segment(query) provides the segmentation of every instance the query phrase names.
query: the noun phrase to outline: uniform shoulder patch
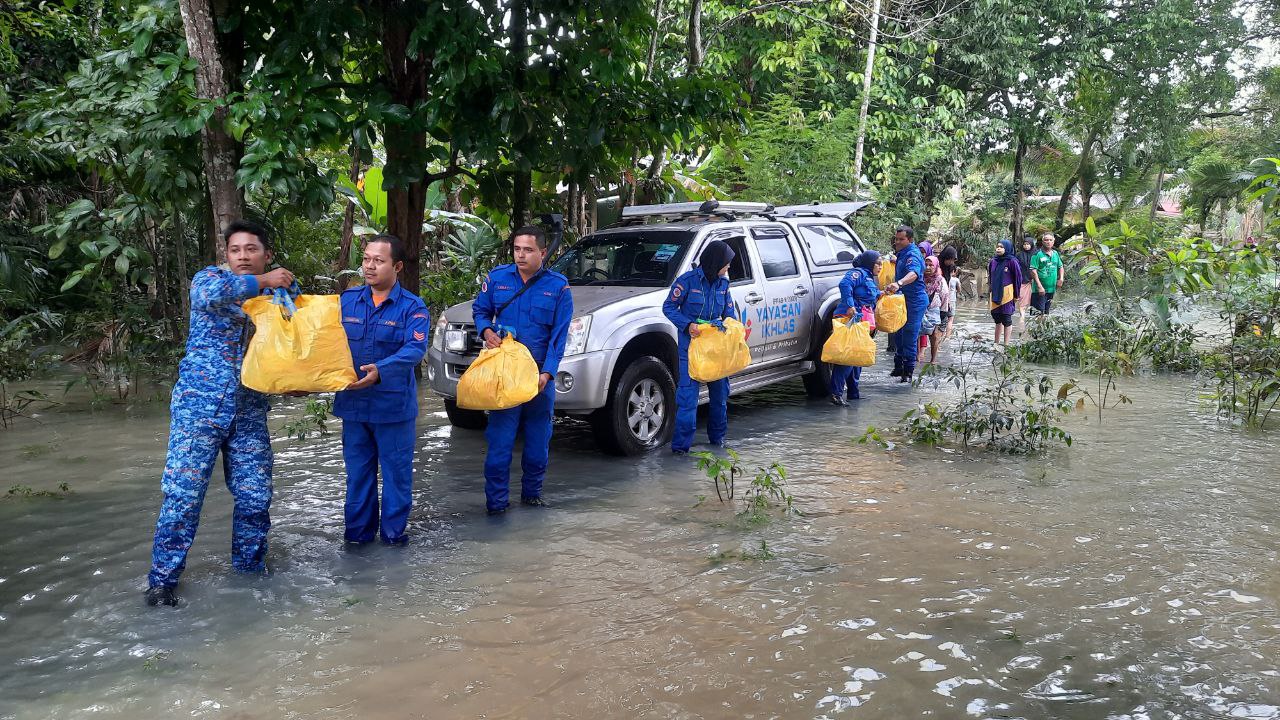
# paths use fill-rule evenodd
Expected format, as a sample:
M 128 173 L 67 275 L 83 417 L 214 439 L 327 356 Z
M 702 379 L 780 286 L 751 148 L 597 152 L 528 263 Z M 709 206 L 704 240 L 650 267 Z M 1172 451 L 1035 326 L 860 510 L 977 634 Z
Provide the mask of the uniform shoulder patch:
M 682 296 L 682 287 L 678 284 L 673 287 L 671 296 L 674 300 Z
M 425 340 L 425 334 L 420 331 L 414 331 L 413 336 L 415 340 L 420 342 Z
M 481 282 L 481 292 L 487 292 L 488 290 L 488 278 L 487 278 Z

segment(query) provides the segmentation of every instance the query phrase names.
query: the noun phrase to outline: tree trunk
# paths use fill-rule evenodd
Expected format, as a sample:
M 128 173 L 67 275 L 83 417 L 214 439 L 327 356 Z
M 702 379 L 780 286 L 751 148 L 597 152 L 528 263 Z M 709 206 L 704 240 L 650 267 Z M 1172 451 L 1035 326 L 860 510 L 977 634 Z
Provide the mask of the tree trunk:
M 349 284 L 350 275 L 344 272 L 350 268 L 350 257 L 354 234 L 354 214 L 355 202 L 349 199 L 345 209 L 339 250 L 334 266 L 337 289 L 339 293 L 346 289 Z M 360 149 L 357 143 L 353 140 L 351 144 L 350 153 L 351 162 L 348 176 L 353 183 L 357 183 L 361 174 Z
M 397 2 L 383 2 L 382 34 L 383 52 L 387 70 L 387 85 L 394 102 L 411 110 L 428 97 L 427 79 L 430 59 L 420 52 L 411 58 L 408 54 L 408 43 L 414 25 Z M 402 286 L 414 294 L 420 294 L 421 272 L 422 225 L 425 211 L 427 183 L 420 179 L 388 189 L 387 232 L 400 238 L 405 246 L 404 266 L 399 278 Z M 382 129 L 388 167 L 396 175 L 403 176 L 406 168 L 412 170 L 412 175 L 421 178 L 426 170 L 416 164 L 427 138 L 423 129 L 388 120 Z
M 1078 173 L 1071 176 L 1063 190 L 1057 208 L 1054 228 L 1055 232 L 1063 227 L 1066 213 L 1069 207 L 1070 201 L 1074 193 L 1074 188 L 1078 180 Z
M 218 238 L 229 223 L 242 217 L 244 212 L 244 197 L 235 180 L 235 174 L 240 165 L 241 155 L 239 145 L 223 128 L 229 111 L 224 107 L 218 107 L 201 132 L 202 152 L 213 220 L 214 245 L 217 264 L 226 263 L 225 246 Z M 228 95 L 228 84 L 218 44 L 213 14 L 208 0 L 179 0 L 189 55 L 197 62 L 195 74 L 197 97 L 206 102 L 222 100 Z
M 1015 187 L 1015 194 L 1010 223 L 1010 232 L 1015 246 L 1020 242 L 1023 232 L 1025 200 L 1024 173 L 1024 160 L 1026 152 L 1026 144 L 1022 138 L 1018 136 L 1015 154 L 1013 182 Z
M 688 74 L 693 75 L 700 66 L 704 56 L 701 33 L 701 18 L 702 0 L 693 0 L 690 4 L 688 28 L 687 48 Z
M 192 274 L 188 266 L 186 254 L 186 229 L 180 209 L 175 205 L 173 209 L 173 217 L 175 240 L 175 250 L 178 293 L 182 318 L 189 317 L 190 303 L 189 293 Z
M 1085 141 L 1082 151 L 1078 172 L 1082 207 L 1081 222 L 1086 221 L 1091 215 L 1091 207 L 1092 191 L 1096 175 L 1093 159 L 1093 151 L 1098 139 L 1098 132 L 1091 130 Z
M 654 13 L 654 29 L 651 35 L 646 64 L 643 77 L 646 82 L 651 79 L 662 28 L 662 13 L 664 4 L 664 0 L 655 0 Z
M 1154 233 L 1155 224 L 1161 196 L 1163 183 L 1165 176 L 1165 167 L 1161 165 L 1154 187 L 1149 217 L 1149 232 Z
M 871 21 L 870 37 L 867 48 L 867 56 L 863 79 L 863 94 L 860 106 L 853 175 L 853 199 L 857 200 L 861 179 L 867 119 L 868 115 L 875 53 L 878 34 L 878 29 L 881 0 L 874 0 Z
M 519 96 L 525 90 L 528 48 L 529 4 L 532 0 L 515 0 L 511 7 L 511 26 L 509 34 L 511 43 L 512 73 L 513 88 Z M 515 143 L 513 160 L 515 167 L 512 180 L 512 210 L 510 218 L 511 232 L 527 224 L 530 212 L 529 203 L 532 181 L 532 173 L 524 152 L 525 138 L 518 138 Z M 507 252 L 511 256 L 512 249 L 508 239 Z

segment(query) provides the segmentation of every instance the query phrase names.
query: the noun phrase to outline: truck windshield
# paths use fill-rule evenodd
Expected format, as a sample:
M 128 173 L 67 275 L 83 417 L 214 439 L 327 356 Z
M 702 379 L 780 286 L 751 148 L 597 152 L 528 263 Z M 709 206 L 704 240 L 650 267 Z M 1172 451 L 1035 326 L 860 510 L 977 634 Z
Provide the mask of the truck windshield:
M 649 287 L 665 287 L 671 283 L 687 249 L 691 234 L 680 232 L 647 232 L 638 230 L 634 233 L 613 233 L 590 236 L 575 245 L 553 263 L 552 269 L 565 275 L 574 286 L 607 285 Z

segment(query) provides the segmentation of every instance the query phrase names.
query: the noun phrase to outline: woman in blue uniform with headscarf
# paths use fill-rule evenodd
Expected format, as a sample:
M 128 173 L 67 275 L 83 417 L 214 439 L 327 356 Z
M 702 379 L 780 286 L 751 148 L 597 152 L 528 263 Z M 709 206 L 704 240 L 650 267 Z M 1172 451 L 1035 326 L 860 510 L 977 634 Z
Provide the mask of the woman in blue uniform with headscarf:
M 691 339 L 702 332 L 724 331 L 722 319 L 736 316 L 736 309 L 729 290 L 728 269 L 736 254 L 727 243 L 718 240 L 710 242 L 700 255 L 698 265 L 676 279 L 663 306 L 663 313 L 675 327 L 678 338 L 678 368 L 675 427 L 671 446 L 674 454 L 688 453 L 694 437 L 700 383 L 690 379 L 688 371 L 688 350 Z M 725 378 L 707 384 L 709 393 L 708 438 L 712 445 L 722 445 L 727 428 L 727 401 L 730 382 Z
M 840 283 L 841 300 L 835 311 L 834 316 L 850 315 L 852 322 L 858 322 L 864 310 L 872 310 L 880 294 L 877 279 L 881 263 L 879 253 L 867 249 L 854 260 L 854 267 L 848 271 Z M 830 389 L 832 405 L 847 406 L 846 395 L 850 399 L 860 399 L 859 383 L 862 367 L 833 365 L 830 374 Z

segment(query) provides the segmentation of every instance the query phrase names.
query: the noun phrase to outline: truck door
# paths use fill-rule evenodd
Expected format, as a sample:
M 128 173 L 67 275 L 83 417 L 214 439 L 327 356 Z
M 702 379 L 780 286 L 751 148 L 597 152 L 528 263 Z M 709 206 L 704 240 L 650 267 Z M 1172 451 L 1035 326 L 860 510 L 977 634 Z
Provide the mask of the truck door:
M 746 239 L 743 227 L 733 227 L 708 232 L 691 257 L 696 259 L 708 243 L 714 240 L 725 241 L 733 250 L 736 255 L 729 268 L 730 291 L 736 305 L 737 316 L 746 328 L 748 345 L 751 350 L 753 365 L 764 357 L 766 340 L 755 331 L 757 308 L 764 307 L 765 295 L 758 280 L 758 272 L 754 260 L 754 253 Z
M 764 361 L 799 359 L 806 355 L 809 349 L 808 340 L 814 315 L 811 283 L 796 256 L 790 235 L 784 227 L 767 226 L 750 229 L 751 242 L 762 274 L 760 285 L 764 293 L 764 302 L 756 305 L 753 311 L 754 333 L 762 336 Z

